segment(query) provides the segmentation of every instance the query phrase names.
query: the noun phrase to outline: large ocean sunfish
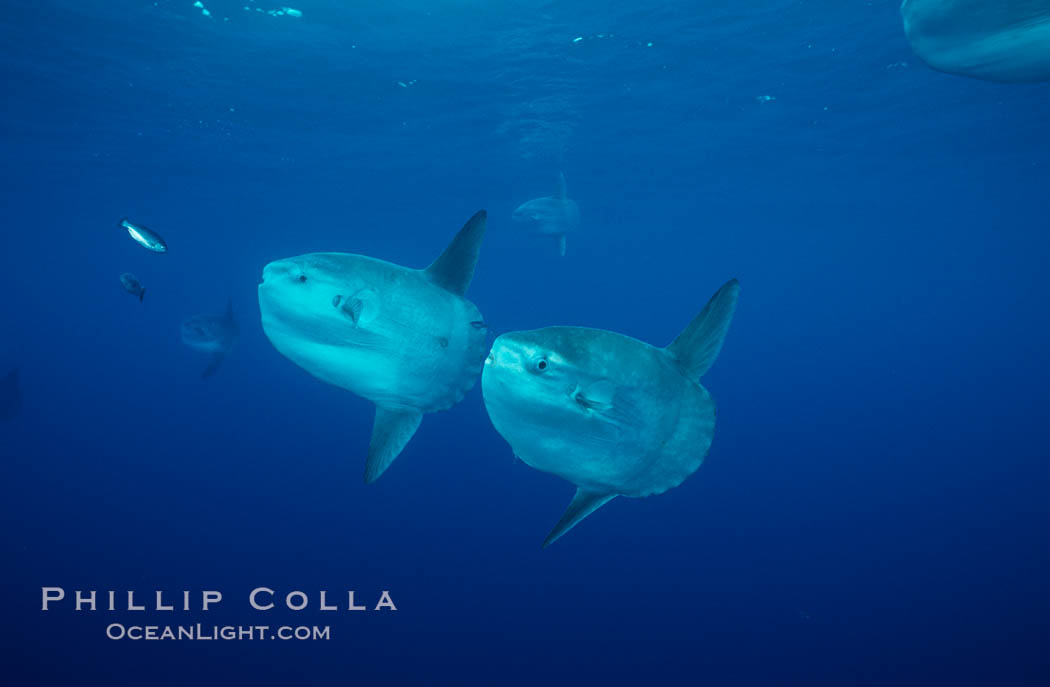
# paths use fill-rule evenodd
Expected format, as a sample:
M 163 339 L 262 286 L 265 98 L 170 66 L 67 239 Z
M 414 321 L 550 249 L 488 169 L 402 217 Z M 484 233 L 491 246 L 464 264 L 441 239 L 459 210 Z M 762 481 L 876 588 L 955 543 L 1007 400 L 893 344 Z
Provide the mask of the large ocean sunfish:
M 188 347 L 211 356 L 209 363 L 202 374 L 202 378 L 207 379 L 215 373 L 239 339 L 239 328 L 233 313 L 232 300 L 228 300 L 227 308 L 223 314 L 201 314 L 186 318 L 181 324 L 180 331 L 182 340 Z
M 543 197 L 527 201 L 516 208 L 512 216 L 514 221 L 526 226 L 536 233 L 554 238 L 558 245 L 560 256 L 566 256 L 566 235 L 576 230 L 580 222 L 580 213 L 575 201 L 567 197 L 564 174 L 560 174 L 558 188 L 553 196 Z
M 496 430 L 508 441 L 516 456 L 533 468 L 558 475 L 578 486 L 575 497 L 544 543 L 545 547 L 617 495 L 640 497 L 658 494 L 678 485 L 701 466 L 712 442 L 716 412 L 714 401 L 698 380 L 717 358 L 735 309 L 739 288 L 736 279 L 724 284 L 687 328 L 665 349 L 614 332 L 578 327 L 555 327 L 503 334 L 495 340 L 481 376 L 485 406 Z
M 904 0 L 900 9 L 906 36 L 916 53 L 932 68 L 949 73 L 999 82 L 1030 82 L 1050 79 L 1050 0 Z
M 485 356 L 487 330 L 475 305 L 463 297 L 473 276 L 486 223 L 486 212 L 480 211 L 467 222 L 440 256 L 426 269 L 413 269 L 365 256 L 341 253 L 314 253 L 272 262 L 266 266 L 258 290 L 263 330 L 273 345 L 282 354 L 315 377 L 372 401 L 377 407 L 365 471 L 365 482 L 373 482 L 388 468 L 417 430 L 423 414 L 446 409 L 458 402 L 475 383 Z

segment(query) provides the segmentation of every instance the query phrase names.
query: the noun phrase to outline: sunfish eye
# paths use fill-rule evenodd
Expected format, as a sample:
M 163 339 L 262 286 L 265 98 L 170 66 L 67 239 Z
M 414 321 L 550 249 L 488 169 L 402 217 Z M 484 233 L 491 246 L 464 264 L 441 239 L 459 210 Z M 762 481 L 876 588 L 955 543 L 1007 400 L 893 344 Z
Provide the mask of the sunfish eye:
M 307 281 L 307 277 L 305 274 L 301 274 L 298 276 L 298 280 L 301 284 L 302 283 Z
M 534 362 L 534 366 L 535 370 L 542 373 L 548 369 L 549 365 L 548 361 L 544 358 L 540 358 Z

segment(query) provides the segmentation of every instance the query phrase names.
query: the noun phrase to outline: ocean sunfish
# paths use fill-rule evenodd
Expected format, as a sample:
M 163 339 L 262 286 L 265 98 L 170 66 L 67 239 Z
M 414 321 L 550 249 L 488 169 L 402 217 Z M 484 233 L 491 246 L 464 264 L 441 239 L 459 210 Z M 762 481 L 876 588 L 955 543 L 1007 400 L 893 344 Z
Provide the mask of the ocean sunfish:
M 122 289 L 126 292 L 138 298 L 142 303 L 146 289 L 142 285 L 139 279 L 133 273 L 122 273 L 119 278 Z
M 480 211 L 465 224 L 442 254 L 426 269 L 411 269 L 366 256 L 341 253 L 313 253 L 272 262 L 265 267 L 258 291 L 262 328 L 276 350 L 315 377 L 372 401 L 377 406 L 365 470 L 365 482 L 373 482 L 388 468 L 417 430 L 423 414 L 446 409 L 458 402 L 475 383 L 485 355 L 487 328 L 476 306 L 464 297 L 472 278 L 486 224 L 486 212 Z
M 715 424 L 715 402 L 699 381 L 717 357 L 735 310 L 739 289 L 736 279 L 724 284 L 687 328 L 665 349 L 614 332 L 578 327 L 555 327 L 502 334 L 495 340 L 482 372 L 482 388 L 485 406 L 495 428 L 509 443 L 515 455 L 533 468 L 557 475 L 577 485 L 577 491 L 566 512 L 547 537 L 544 547 L 555 541 L 575 525 L 617 495 L 640 497 L 661 493 L 678 485 L 701 466 L 711 445 Z
M 522 204 L 515 209 L 512 216 L 514 221 L 524 225 L 537 234 L 553 237 L 557 243 L 560 255 L 565 257 L 566 249 L 566 236 L 578 228 L 580 221 L 580 213 L 575 201 L 567 197 L 565 180 L 563 172 L 559 177 L 559 183 L 555 195 L 533 199 Z
M 215 373 L 238 339 L 239 329 L 234 318 L 231 299 L 224 314 L 205 314 L 188 317 L 181 324 L 181 337 L 183 342 L 192 349 L 209 354 L 211 358 L 209 363 L 202 374 L 202 378 L 207 379 Z
M 148 250 L 160 253 L 166 253 L 168 249 L 165 241 L 160 235 L 145 226 L 132 223 L 127 218 L 123 218 L 120 223 L 120 226 L 126 229 L 131 238 Z
M 9 372 L 2 378 L 0 378 L 0 420 L 8 420 L 13 418 L 18 414 L 21 409 L 22 403 L 22 394 L 19 384 L 19 369 L 16 367 Z
M 1032 82 L 1050 80 L 1050 0 L 904 0 L 900 8 L 906 37 L 919 57 L 932 68 L 944 72 L 980 79 L 1002 82 Z

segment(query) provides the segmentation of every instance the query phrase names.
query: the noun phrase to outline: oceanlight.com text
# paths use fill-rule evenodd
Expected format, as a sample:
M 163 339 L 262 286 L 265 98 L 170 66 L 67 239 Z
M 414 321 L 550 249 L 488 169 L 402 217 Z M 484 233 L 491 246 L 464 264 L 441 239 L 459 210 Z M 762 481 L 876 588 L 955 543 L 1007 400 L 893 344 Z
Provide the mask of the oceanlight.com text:
M 119 623 L 112 623 L 106 627 L 106 637 L 112 640 L 151 641 L 171 640 L 178 641 L 244 641 L 267 640 L 304 641 L 330 640 L 330 626 L 279 626 L 275 627 L 266 625 L 231 626 L 204 625 L 199 623 L 188 625 L 126 625 Z

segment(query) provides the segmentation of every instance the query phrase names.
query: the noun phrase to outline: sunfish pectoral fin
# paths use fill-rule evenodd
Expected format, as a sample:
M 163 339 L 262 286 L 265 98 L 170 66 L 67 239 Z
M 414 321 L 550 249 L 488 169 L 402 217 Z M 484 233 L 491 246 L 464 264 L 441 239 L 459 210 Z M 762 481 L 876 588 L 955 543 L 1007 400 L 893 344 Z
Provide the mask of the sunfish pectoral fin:
M 731 279 L 714 294 L 701 312 L 666 349 L 693 379 L 701 377 L 710 367 L 718 356 L 735 310 L 739 293 L 739 282 L 735 279 Z
M 341 310 L 351 319 L 354 324 L 358 323 L 364 310 L 365 300 L 359 297 L 354 297 L 342 300 Z
M 400 453 L 419 427 L 423 414 L 418 411 L 399 411 L 382 408 L 377 405 L 373 431 L 370 443 L 364 478 L 366 483 L 371 483 L 378 479 Z
M 444 251 L 425 271 L 430 280 L 449 291 L 458 295 L 464 295 L 473 276 L 486 224 L 487 214 L 485 210 L 480 210 L 464 225 Z
M 578 384 L 569 395 L 582 407 L 600 416 L 610 423 L 622 429 L 643 426 L 643 414 L 637 399 L 637 394 L 630 388 L 617 385 L 606 379 L 601 379 L 585 384 Z
M 563 515 L 544 541 L 543 546 L 545 548 L 558 539 L 583 519 L 614 498 L 617 494 L 605 494 L 589 491 L 582 488 L 578 488 L 574 497 Z
M 214 374 L 221 365 L 224 360 L 226 355 L 226 351 L 220 351 L 215 353 L 214 353 L 208 365 L 202 373 L 202 379 L 208 379 Z
M 614 383 L 606 379 L 600 379 L 584 386 L 577 385 L 571 396 L 583 407 L 597 411 L 607 411 L 612 408 L 617 394 L 617 389 Z

